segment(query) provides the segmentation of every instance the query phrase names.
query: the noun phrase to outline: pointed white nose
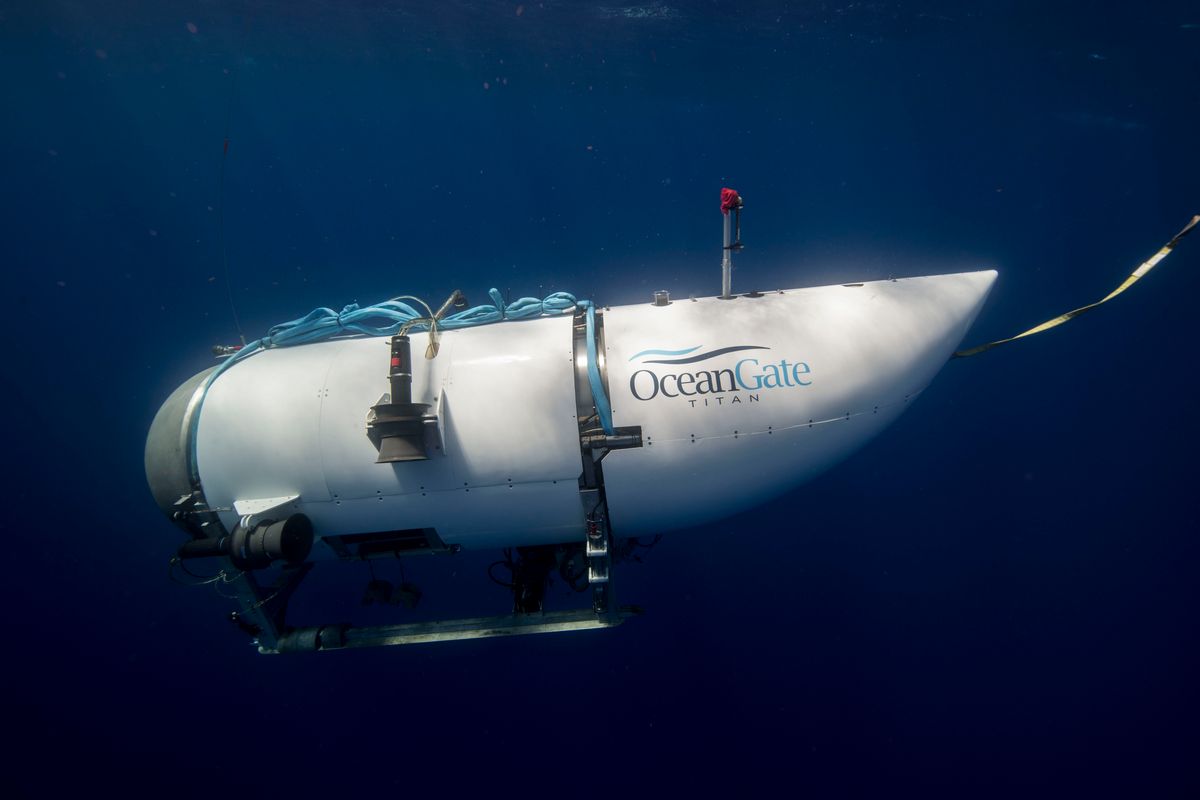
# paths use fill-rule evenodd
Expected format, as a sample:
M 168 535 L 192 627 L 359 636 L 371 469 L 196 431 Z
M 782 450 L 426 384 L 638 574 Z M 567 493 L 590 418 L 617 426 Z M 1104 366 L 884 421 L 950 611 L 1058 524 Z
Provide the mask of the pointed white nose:
M 658 306 L 617 307 L 605 312 L 608 378 L 615 425 L 641 425 L 646 447 L 610 453 L 603 465 L 610 510 L 624 536 L 695 524 L 738 511 L 795 487 L 851 453 L 889 423 L 926 386 L 958 346 L 995 281 L 995 270 L 794 290 L 731 300 L 709 299 Z
M 961 342 L 980 310 L 997 276 L 996 270 L 981 271 L 868 283 L 857 289 L 859 296 L 834 292 L 823 305 L 818 324 L 822 330 L 821 339 L 826 341 L 850 338 L 839 349 L 838 356 L 848 391 L 879 395 L 889 395 L 889 389 L 903 387 L 905 394 L 914 394 L 927 386 Z

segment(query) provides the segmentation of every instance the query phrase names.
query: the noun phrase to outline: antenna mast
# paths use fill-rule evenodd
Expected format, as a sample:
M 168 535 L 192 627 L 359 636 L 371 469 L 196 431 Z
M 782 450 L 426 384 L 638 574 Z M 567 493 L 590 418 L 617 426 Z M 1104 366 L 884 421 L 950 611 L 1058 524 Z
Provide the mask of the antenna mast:
M 731 288 L 732 253 L 743 248 L 740 238 L 740 213 L 744 202 L 736 190 L 729 188 L 721 188 L 721 209 L 723 216 L 722 293 L 720 299 L 732 299 Z M 734 230 L 734 235 L 731 243 L 731 226 Z M 729 215 L 732 209 L 733 215 Z

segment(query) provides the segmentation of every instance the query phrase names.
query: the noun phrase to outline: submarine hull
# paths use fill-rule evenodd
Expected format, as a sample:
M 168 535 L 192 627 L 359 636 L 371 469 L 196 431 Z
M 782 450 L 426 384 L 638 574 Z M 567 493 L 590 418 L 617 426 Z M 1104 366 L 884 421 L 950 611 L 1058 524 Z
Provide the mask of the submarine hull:
M 316 539 L 311 558 L 344 558 L 355 537 L 407 535 L 449 547 L 486 548 L 583 541 L 590 495 L 581 491 L 581 432 L 590 426 L 592 405 L 580 402 L 581 370 L 587 367 L 577 320 L 568 315 L 444 331 L 437 358 L 424 359 L 429 334 L 412 333 L 412 400 L 430 407 L 422 428 L 425 459 L 378 464 L 379 443 L 370 436 L 370 412 L 389 392 L 387 338 L 347 338 L 258 352 L 222 373 L 206 387 L 197 377 L 174 393 L 156 417 L 146 446 L 147 475 L 157 502 L 168 514 L 186 492 L 199 493 L 229 531 L 247 509 L 280 505 L 311 520 Z M 640 431 L 640 447 L 611 450 L 603 460 L 603 484 L 614 535 L 637 536 L 713 521 L 779 495 L 816 475 L 860 447 L 891 421 L 926 387 L 960 342 L 995 280 L 995 271 L 978 272 L 781 291 L 726 300 L 711 298 L 609 308 L 599 311 L 598 360 L 617 429 Z

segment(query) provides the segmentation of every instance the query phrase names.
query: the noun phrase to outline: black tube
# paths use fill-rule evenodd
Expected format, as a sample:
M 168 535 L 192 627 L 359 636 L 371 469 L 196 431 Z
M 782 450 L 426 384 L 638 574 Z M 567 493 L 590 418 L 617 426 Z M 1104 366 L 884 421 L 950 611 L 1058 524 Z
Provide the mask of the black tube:
M 266 520 L 250 528 L 237 527 L 230 536 L 192 540 L 182 545 L 176 554 L 183 559 L 223 556 L 228 556 L 239 569 L 255 569 L 268 566 L 276 561 L 283 560 L 290 564 L 302 563 L 311 552 L 314 536 L 311 522 L 305 514 L 294 514 L 280 521 Z
M 193 540 L 185 543 L 178 549 L 177 554 L 182 559 L 221 556 L 228 554 L 230 548 L 228 535 L 217 538 L 206 538 Z
M 398 334 L 391 339 L 391 365 L 389 375 L 389 379 L 391 387 L 391 405 L 411 403 L 412 364 L 410 342 L 408 334 Z

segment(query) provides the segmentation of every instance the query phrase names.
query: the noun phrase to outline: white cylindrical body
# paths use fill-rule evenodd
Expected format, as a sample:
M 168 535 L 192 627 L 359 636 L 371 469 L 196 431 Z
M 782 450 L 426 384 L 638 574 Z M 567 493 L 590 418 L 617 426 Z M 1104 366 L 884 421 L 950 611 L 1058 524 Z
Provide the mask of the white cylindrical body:
M 581 467 L 572 318 L 568 315 L 443 332 L 440 355 L 424 360 L 427 336 L 413 334 L 413 402 L 429 403 L 438 420 L 428 460 L 377 465 L 366 416 L 388 389 L 388 338 L 349 338 L 256 353 L 222 373 L 207 390 L 196 430 L 196 464 L 209 507 L 230 509 L 238 502 L 298 496 L 289 509 L 307 514 L 318 537 L 431 528 L 445 544 L 476 548 L 583 540 L 585 511 L 579 488 Z M 729 300 L 707 299 L 603 310 L 607 389 L 616 426 L 641 426 L 643 447 L 610 452 L 602 464 L 606 495 L 615 535 L 632 536 L 712 521 L 784 492 L 846 456 L 886 425 L 925 387 L 961 340 L 992 284 L 994 271 L 794 290 Z M 222 523 L 232 530 L 238 514 L 223 510 Z M 312 557 L 334 557 L 333 550 L 316 545 Z
M 557 542 L 582 538 L 583 513 L 577 484 L 580 462 L 575 410 L 571 317 L 565 316 L 442 332 L 440 354 L 432 361 L 424 358 L 428 334 L 413 334 L 413 401 L 430 403 L 438 419 L 438 448 L 429 460 L 377 465 L 377 450 L 367 435 L 367 413 L 388 389 L 388 338 L 344 339 L 261 352 L 230 368 L 213 383 L 204 402 L 197 432 L 197 465 L 209 505 L 230 508 L 236 500 L 300 495 L 295 509 L 308 515 L 318 536 L 431 527 L 445 543 L 480 546 Z M 236 522 L 236 514 L 228 513 L 226 527 Z

